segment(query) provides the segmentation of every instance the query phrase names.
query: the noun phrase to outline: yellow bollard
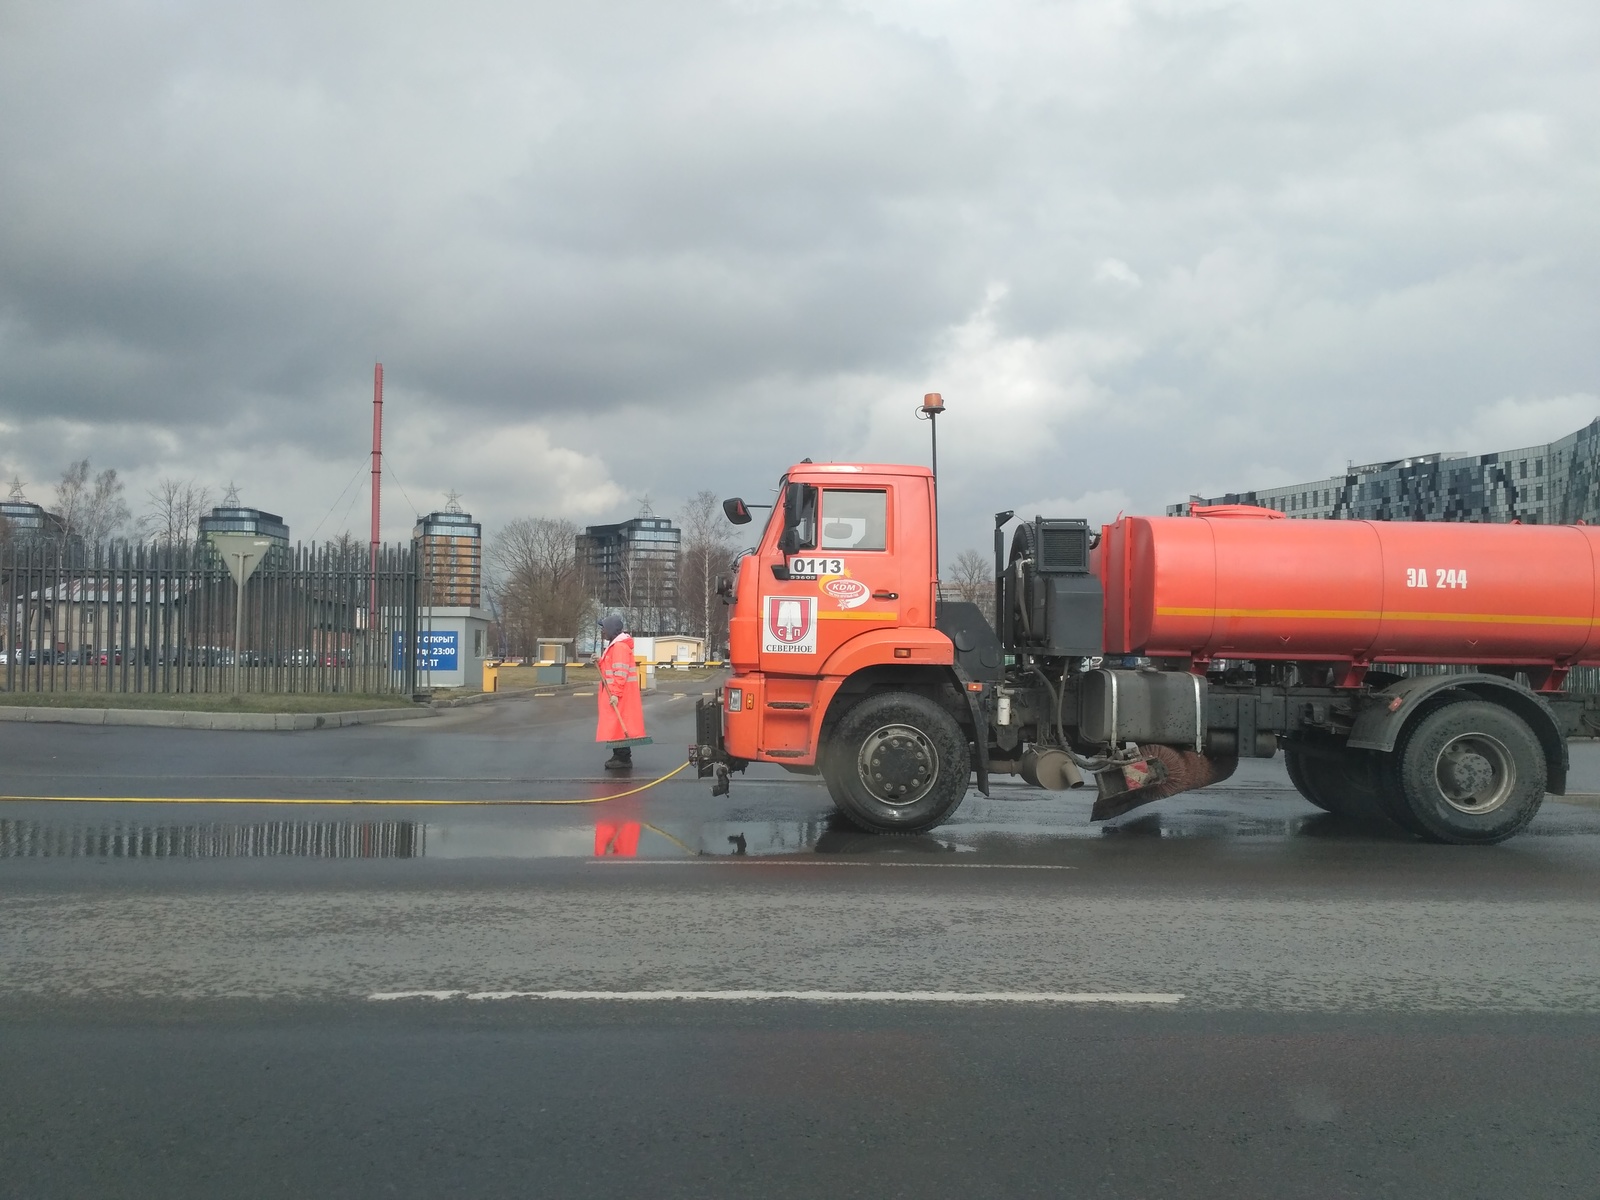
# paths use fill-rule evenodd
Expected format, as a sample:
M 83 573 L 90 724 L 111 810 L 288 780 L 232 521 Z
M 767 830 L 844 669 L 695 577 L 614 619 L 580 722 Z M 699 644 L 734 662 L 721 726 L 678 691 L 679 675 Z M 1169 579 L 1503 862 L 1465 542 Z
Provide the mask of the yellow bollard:
M 487 692 L 498 692 L 498 679 L 499 665 L 495 663 L 484 662 L 483 671 L 482 691 Z

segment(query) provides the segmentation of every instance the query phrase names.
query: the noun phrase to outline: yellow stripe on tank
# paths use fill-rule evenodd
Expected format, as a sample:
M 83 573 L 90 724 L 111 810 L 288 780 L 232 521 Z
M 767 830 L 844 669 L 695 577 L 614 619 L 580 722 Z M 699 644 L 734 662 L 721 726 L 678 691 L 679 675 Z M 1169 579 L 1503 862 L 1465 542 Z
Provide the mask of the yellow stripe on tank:
M 1156 616 L 1209 618 L 1218 617 L 1355 621 L 1372 620 L 1525 625 L 1590 626 L 1595 623 L 1590 618 L 1546 615 L 1536 615 L 1394 611 L 1388 612 L 1345 610 L 1208 608 L 1161 607 L 1156 609 Z

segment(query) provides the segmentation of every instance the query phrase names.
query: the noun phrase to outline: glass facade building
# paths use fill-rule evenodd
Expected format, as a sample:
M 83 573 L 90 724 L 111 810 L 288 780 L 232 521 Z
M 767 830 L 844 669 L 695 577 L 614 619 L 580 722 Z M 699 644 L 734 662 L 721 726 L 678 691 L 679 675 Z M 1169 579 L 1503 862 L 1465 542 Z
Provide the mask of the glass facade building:
M 212 509 L 210 514 L 201 518 L 199 522 L 199 530 L 202 537 L 212 533 L 247 533 L 270 539 L 286 548 L 289 540 L 289 529 L 280 516 L 262 510 L 239 506 L 220 506 Z
M 1554 442 L 1481 455 L 1465 456 L 1436 453 L 1353 467 L 1342 474 L 1310 482 L 1226 494 L 1168 506 L 1168 515 L 1184 515 L 1194 506 L 1240 504 L 1273 508 L 1293 518 L 1488 522 L 1520 521 L 1527 524 L 1600 523 L 1600 421 L 1599 417 L 1585 427 Z
M 673 631 L 677 616 L 677 581 L 681 533 L 669 519 L 647 514 L 622 523 L 590 526 L 576 538 L 576 557 L 587 573 L 592 597 L 602 608 L 626 611 L 631 631 L 645 636 Z
M 10 537 L 17 540 L 32 539 L 62 539 L 65 535 L 65 527 L 60 517 L 35 503 L 13 495 L 11 499 L 0 501 L 0 522 L 4 522 L 4 531 Z

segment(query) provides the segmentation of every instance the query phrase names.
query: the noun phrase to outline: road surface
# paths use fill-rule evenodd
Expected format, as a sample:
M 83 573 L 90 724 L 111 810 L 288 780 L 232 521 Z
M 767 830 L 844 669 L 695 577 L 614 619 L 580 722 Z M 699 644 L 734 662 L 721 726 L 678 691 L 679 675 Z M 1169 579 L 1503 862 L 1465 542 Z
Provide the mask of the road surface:
M 1599 1193 L 1600 807 L 1551 799 L 1528 833 L 1498 848 L 1444 848 L 1321 814 L 1292 793 L 1278 761 L 1247 763 L 1227 786 L 1164 801 L 1099 827 L 1087 821 L 1088 798 L 1000 786 L 923 838 L 869 838 L 837 823 L 816 780 L 756 769 L 719 800 L 686 772 L 646 792 L 598 804 L 390 806 L 330 801 L 592 799 L 641 785 L 679 764 L 701 684 L 667 686 L 646 705 L 655 745 L 639 749 L 633 782 L 603 776 L 589 696 L 516 697 L 418 722 L 291 735 L 0 725 L 0 791 L 11 796 L 122 797 L 116 804 L 11 799 L 0 805 L 0 1196 L 355 1196 L 1592 1196 Z M 1574 789 L 1600 793 L 1600 748 L 1575 747 Z M 189 800 L 320 800 L 312 804 L 179 803 Z

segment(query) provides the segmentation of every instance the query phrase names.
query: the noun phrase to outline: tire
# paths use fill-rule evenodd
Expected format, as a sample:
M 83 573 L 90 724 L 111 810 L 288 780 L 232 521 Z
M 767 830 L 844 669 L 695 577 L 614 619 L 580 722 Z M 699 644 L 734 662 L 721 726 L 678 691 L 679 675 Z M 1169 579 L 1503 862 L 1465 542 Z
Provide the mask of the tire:
M 846 713 L 834 731 L 822 769 L 831 797 L 844 816 L 861 829 L 878 833 L 920 833 L 946 821 L 966 796 L 971 776 L 971 758 L 967 740 L 954 718 L 934 701 L 912 693 L 888 692 L 868 697 Z
M 1290 781 L 1297 791 L 1309 802 L 1326 812 L 1339 813 L 1338 804 L 1323 793 L 1323 788 L 1316 785 L 1322 781 L 1317 778 L 1311 757 L 1303 754 L 1292 747 L 1285 747 L 1285 764 Z
M 1355 751 L 1344 749 L 1335 750 L 1336 757 L 1305 754 L 1291 746 L 1285 748 L 1285 762 L 1291 782 L 1304 798 L 1324 811 L 1342 817 L 1359 818 L 1380 810 L 1377 792 L 1371 781 L 1367 762 Z
M 1475 700 L 1450 703 L 1423 715 L 1403 735 L 1388 765 L 1384 801 L 1404 823 L 1427 840 L 1458 845 L 1499 843 L 1527 827 L 1543 802 L 1547 781 L 1547 762 L 1537 737 L 1522 718 L 1497 704 Z

